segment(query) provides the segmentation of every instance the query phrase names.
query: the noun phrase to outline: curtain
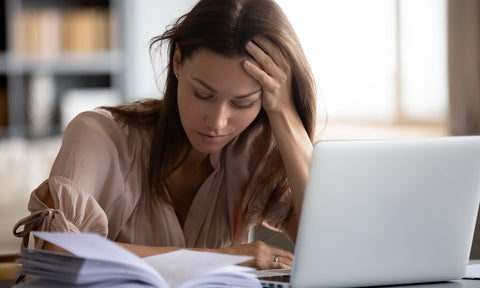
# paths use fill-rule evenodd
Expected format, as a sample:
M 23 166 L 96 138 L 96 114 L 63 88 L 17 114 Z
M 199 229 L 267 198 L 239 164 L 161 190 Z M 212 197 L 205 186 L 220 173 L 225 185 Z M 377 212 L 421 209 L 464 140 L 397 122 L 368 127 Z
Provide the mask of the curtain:
M 450 128 L 452 135 L 469 135 L 480 134 L 480 1 L 476 0 L 449 0 L 448 5 L 448 50 L 450 109 Z
M 450 113 L 450 128 L 452 135 L 471 135 L 480 134 L 480 1 L 476 0 L 449 0 L 448 5 L 448 46 Z M 477 223 L 470 256 L 470 259 L 480 259 L 480 217 L 477 217 Z

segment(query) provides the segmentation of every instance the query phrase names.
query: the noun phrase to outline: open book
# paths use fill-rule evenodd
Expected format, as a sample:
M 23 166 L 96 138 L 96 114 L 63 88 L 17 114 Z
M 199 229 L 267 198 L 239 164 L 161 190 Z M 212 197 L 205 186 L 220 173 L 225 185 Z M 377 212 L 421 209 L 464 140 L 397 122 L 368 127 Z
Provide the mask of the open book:
M 20 274 L 34 276 L 17 287 L 160 287 L 179 287 L 183 288 L 196 287 L 262 287 L 254 274 L 249 273 L 255 269 L 233 265 L 250 260 L 250 256 L 236 256 L 217 253 L 182 250 L 141 258 L 111 241 L 96 234 L 81 233 L 33 232 L 35 236 L 62 248 L 72 253 L 72 255 L 63 253 L 36 249 L 24 249 L 21 253 L 22 258 L 16 261 L 22 264 Z

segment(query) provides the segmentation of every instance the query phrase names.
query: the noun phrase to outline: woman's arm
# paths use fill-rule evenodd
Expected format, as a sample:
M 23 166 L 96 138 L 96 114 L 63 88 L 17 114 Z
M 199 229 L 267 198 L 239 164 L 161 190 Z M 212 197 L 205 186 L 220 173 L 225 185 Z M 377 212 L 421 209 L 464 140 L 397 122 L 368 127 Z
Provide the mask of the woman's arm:
M 177 247 L 148 246 L 116 242 L 119 245 L 140 257 L 144 257 L 171 252 L 180 249 L 185 249 L 199 251 L 204 251 L 221 253 L 235 255 L 246 255 L 254 257 L 254 259 L 241 264 L 242 265 L 262 269 L 279 269 L 291 268 L 293 261 L 293 255 L 289 252 L 264 243 L 260 241 L 256 241 L 252 243 L 235 246 L 216 249 L 185 248 Z M 39 194 L 39 199 L 43 202 L 50 208 L 54 209 L 54 202 L 49 190 Z M 65 253 L 69 253 L 69 252 L 57 246 L 47 242 L 46 241 L 43 249 Z M 274 262 L 275 256 L 278 256 L 278 262 Z M 39 239 L 35 238 L 35 242 Z
M 150 246 L 138 245 L 134 244 L 115 242 L 119 245 L 140 257 L 146 257 L 175 251 L 180 249 L 182 248 L 176 247 L 168 247 Z M 191 250 L 195 250 L 200 251 L 200 249 L 189 249 Z
M 304 192 L 308 176 L 311 156 L 312 156 L 313 146 L 303 125 L 295 109 L 294 111 L 287 111 L 269 114 L 270 123 L 279 148 L 286 171 L 290 188 L 292 191 L 294 211 L 293 217 L 288 225 L 286 230 L 291 240 L 295 242 L 301 209 L 304 196 Z
M 251 75 L 261 84 L 263 91 L 262 106 L 267 113 L 271 127 L 279 148 L 286 171 L 289 184 L 293 194 L 294 216 L 291 222 L 287 226 L 287 232 L 290 238 L 295 241 L 306 183 L 313 149 L 312 143 L 295 108 L 291 89 L 292 81 L 291 68 L 289 62 L 277 46 L 267 39 L 262 37 L 256 37 L 254 40 L 256 44 L 252 42 L 248 43 L 246 49 L 255 59 L 255 63 L 248 60 L 244 61 L 244 66 L 247 72 Z
M 116 242 L 116 243 L 140 257 L 144 257 L 171 252 L 181 249 L 185 249 L 195 251 L 213 252 L 234 255 L 242 255 L 253 256 L 252 260 L 240 264 L 240 265 L 252 267 L 260 269 L 282 269 L 291 268 L 293 263 L 293 255 L 289 252 L 267 244 L 261 241 L 256 241 L 251 243 L 234 246 L 215 249 L 188 248 L 172 247 L 146 246 L 133 244 L 129 244 Z M 278 262 L 274 262 L 276 258 Z

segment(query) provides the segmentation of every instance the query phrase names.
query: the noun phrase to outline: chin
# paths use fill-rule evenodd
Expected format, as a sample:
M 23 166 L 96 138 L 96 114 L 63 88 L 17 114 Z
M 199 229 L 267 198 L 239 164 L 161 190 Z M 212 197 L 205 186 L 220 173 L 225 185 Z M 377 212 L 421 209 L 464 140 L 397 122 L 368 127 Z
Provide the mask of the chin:
M 232 139 L 228 139 L 228 141 L 217 143 L 206 143 L 203 141 L 189 141 L 192 145 L 193 149 L 201 153 L 209 154 L 213 154 L 218 152 L 226 146 Z
M 193 144 L 192 147 L 197 151 L 201 153 L 209 154 L 213 154 L 221 150 L 225 145 L 197 145 Z

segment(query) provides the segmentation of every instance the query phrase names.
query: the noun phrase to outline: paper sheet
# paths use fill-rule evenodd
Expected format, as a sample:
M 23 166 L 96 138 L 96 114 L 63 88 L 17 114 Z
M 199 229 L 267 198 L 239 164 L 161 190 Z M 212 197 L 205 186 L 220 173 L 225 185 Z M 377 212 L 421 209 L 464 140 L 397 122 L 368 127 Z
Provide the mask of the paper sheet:
M 190 279 L 224 267 L 244 262 L 253 258 L 249 256 L 238 256 L 225 254 L 202 252 L 186 250 L 179 250 L 169 253 L 143 258 L 143 259 L 158 271 L 165 279 L 171 287 L 176 287 L 180 284 L 185 282 Z
M 471 264 L 473 265 L 468 265 L 467 268 L 464 278 L 471 279 L 480 279 L 480 264 Z
M 68 251 L 75 255 L 88 259 L 93 259 L 107 261 L 113 261 L 128 265 L 134 265 L 145 269 L 155 274 L 156 274 L 155 270 L 149 265 L 143 261 L 137 256 L 129 251 L 109 240 L 97 234 L 91 233 L 60 233 L 44 232 L 34 231 L 33 235 L 51 243 Z
M 143 278 L 150 277 L 159 278 L 148 282 L 158 284 L 167 282 L 169 287 L 177 287 L 194 283 L 223 283 L 231 283 L 241 287 L 260 287 L 259 282 L 253 274 L 245 272 L 255 270 L 253 269 L 234 265 L 250 260 L 251 256 L 241 256 L 217 253 L 186 250 L 181 249 L 173 252 L 140 258 L 112 241 L 93 233 L 66 233 L 44 232 L 33 232 L 33 235 L 64 249 L 79 257 L 86 259 L 79 272 L 79 278 L 75 280 L 81 283 L 86 276 L 88 281 L 94 281 L 95 270 L 101 273 L 98 279 L 103 281 L 108 277 L 105 273 L 115 276 L 118 269 L 126 268 L 130 272 Z M 108 272 L 108 267 L 98 267 L 98 262 L 106 261 L 112 263 L 109 265 L 121 264 L 126 267 L 115 265 L 114 270 Z M 162 287 L 167 285 L 158 285 Z

